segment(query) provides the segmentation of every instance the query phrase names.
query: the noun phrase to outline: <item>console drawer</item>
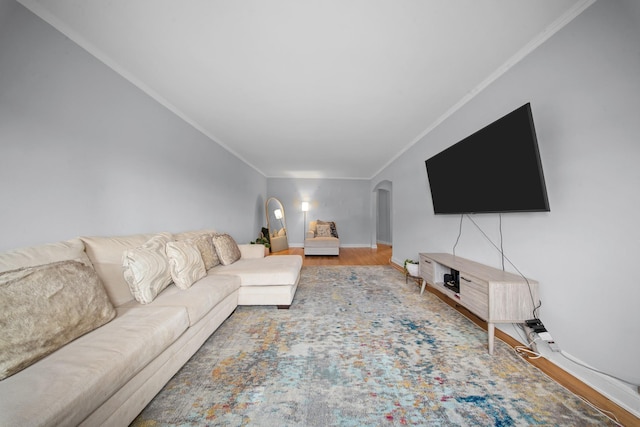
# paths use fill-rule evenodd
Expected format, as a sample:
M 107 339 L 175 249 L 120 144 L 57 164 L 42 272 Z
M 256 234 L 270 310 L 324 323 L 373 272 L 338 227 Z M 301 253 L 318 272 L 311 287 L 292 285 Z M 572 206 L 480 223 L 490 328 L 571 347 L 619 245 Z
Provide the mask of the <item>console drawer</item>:
M 434 268 L 435 266 L 433 261 L 426 257 L 422 255 L 420 255 L 419 265 L 420 269 L 420 274 L 422 278 L 432 285 L 435 284 L 434 279 Z
M 461 305 L 463 305 L 472 312 L 480 317 L 484 320 L 488 320 L 488 295 L 484 292 L 479 291 L 475 285 L 476 284 L 466 282 L 462 280 L 460 282 L 460 293 L 459 291 Z
M 461 289 L 463 284 L 468 288 L 480 293 L 484 294 L 486 297 L 488 294 L 488 290 L 489 286 L 488 282 L 467 274 L 463 272 L 460 272 L 460 281 Z

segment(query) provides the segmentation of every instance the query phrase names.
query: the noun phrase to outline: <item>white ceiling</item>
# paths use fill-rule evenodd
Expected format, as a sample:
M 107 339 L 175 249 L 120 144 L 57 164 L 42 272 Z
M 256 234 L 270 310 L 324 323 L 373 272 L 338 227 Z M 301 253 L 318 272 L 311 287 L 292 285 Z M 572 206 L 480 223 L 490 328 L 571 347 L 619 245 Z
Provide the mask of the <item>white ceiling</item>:
M 587 7 L 593 0 L 185 0 L 19 0 L 21 3 L 195 127 L 269 177 L 371 178 L 461 105 Z

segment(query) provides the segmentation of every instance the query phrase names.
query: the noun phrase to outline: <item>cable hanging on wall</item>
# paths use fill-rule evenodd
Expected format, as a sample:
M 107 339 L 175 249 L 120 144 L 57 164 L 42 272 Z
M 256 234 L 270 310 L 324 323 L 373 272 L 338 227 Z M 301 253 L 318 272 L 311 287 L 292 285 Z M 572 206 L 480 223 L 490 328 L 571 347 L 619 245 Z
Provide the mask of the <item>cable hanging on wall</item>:
M 455 250 L 462 233 L 462 223 L 465 216 L 469 219 L 491 245 L 501 254 L 502 264 L 502 270 L 505 270 L 504 261 L 505 259 L 527 283 L 533 307 L 532 315 L 536 320 L 538 317 L 538 311 L 542 305 L 541 299 L 536 303 L 534 299 L 533 294 L 529 280 L 524 275 L 510 260 L 504 253 L 503 244 L 502 222 L 501 215 L 499 217 L 500 243 L 500 248 L 495 244 L 475 221 L 471 217 L 469 214 L 461 214 L 459 226 L 459 232 L 453 248 L 453 254 L 455 257 Z

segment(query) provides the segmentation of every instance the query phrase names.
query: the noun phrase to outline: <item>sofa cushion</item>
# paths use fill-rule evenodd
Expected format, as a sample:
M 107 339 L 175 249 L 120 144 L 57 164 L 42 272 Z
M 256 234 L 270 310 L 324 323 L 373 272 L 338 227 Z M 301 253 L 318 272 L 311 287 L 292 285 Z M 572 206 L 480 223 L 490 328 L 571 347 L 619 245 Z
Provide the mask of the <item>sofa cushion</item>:
M 241 258 L 241 253 L 236 242 L 230 235 L 226 234 L 219 235 L 213 236 L 212 240 L 218 256 L 222 265 L 226 266 L 232 264 Z
M 178 241 L 185 240 L 193 239 L 201 236 L 205 234 L 211 235 L 211 236 L 219 234 L 219 233 L 212 229 L 203 229 L 199 230 L 194 230 L 174 233 L 174 240 Z
M 103 284 L 113 304 L 117 306 L 133 299 L 129 286 L 124 278 L 122 266 L 122 257 L 125 250 L 138 247 L 142 245 L 156 234 L 139 234 L 137 235 L 114 237 L 80 237 L 84 243 L 86 252 Z
M 305 239 L 305 248 L 334 248 L 339 246 L 339 239 L 332 237 L 318 237 L 311 239 Z
M 162 306 L 185 307 L 189 318 L 189 326 L 193 326 L 228 296 L 239 289 L 240 285 L 240 277 L 229 275 L 207 275 L 195 283 L 186 291 L 172 285 L 163 291 L 152 303 L 144 307 L 158 307 Z M 120 307 L 125 308 L 137 304 L 132 301 Z
M 230 274 L 237 275 L 241 281 L 241 286 L 287 285 L 293 285 L 297 283 L 299 274 L 302 266 L 302 258 L 298 255 L 280 255 L 254 259 L 241 259 L 234 263 L 226 266 L 220 265 L 210 270 L 209 274 Z
M 8 425 L 77 425 L 182 335 L 188 327 L 188 318 L 185 307 L 150 307 L 137 304 L 131 308 L 117 308 L 118 316 L 107 324 L 81 337 L 24 370 L 0 382 L 0 412 Z M 5 414 L 13 418 L 5 420 Z
M 171 237 L 169 233 L 162 233 L 153 237 L 140 247 L 125 250 L 123 254 L 123 275 L 135 300 L 142 304 L 148 304 L 164 289 L 171 283 L 172 279 L 169 263 L 165 248 Z
M 8 251 L 0 254 L 0 272 L 8 271 L 26 267 L 42 265 L 60 261 L 71 260 L 76 260 L 88 266 L 93 266 L 85 251 L 84 243 L 78 238 L 65 241 L 40 245 Z
M 241 259 L 252 258 L 265 258 L 265 246 L 261 244 L 239 244 L 238 247 L 241 253 Z
M 171 276 L 175 284 L 180 288 L 186 290 L 194 283 L 206 275 L 205 267 L 199 250 L 193 240 L 186 240 L 184 241 L 168 242 L 165 249 L 169 260 Z
M 116 313 L 95 271 L 90 267 L 76 261 L 63 261 L 55 263 L 9 271 L 0 274 L 0 365 L 0 380 L 14 374 L 75 339 L 113 319 Z

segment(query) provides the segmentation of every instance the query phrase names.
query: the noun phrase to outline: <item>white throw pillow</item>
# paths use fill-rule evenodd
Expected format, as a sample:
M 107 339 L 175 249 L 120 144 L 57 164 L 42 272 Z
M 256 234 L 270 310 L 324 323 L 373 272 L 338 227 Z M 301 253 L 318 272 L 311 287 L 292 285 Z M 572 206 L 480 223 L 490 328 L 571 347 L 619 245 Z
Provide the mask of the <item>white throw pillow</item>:
M 153 237 L 142 246 L 132 249 L 126 250 L 123 254 L 123 261 L 124 277 L 134 298 L 142 304 L 147 304 L 153 301 L 157 295 L 171 283 L 172 279 L 169 266 L 169 261 L 166 254 L 165 249 L 166 244 L 172 239 L 170 233 L 161 233 Z
M 169 242 L 166 245 L 166 253 L 169 259 L 169 263 L 171 276 L 175 284 L 182 289 L 188 289 L 194 283 L 206 275 L 206 269 L 198 248 L 193 240 Z

